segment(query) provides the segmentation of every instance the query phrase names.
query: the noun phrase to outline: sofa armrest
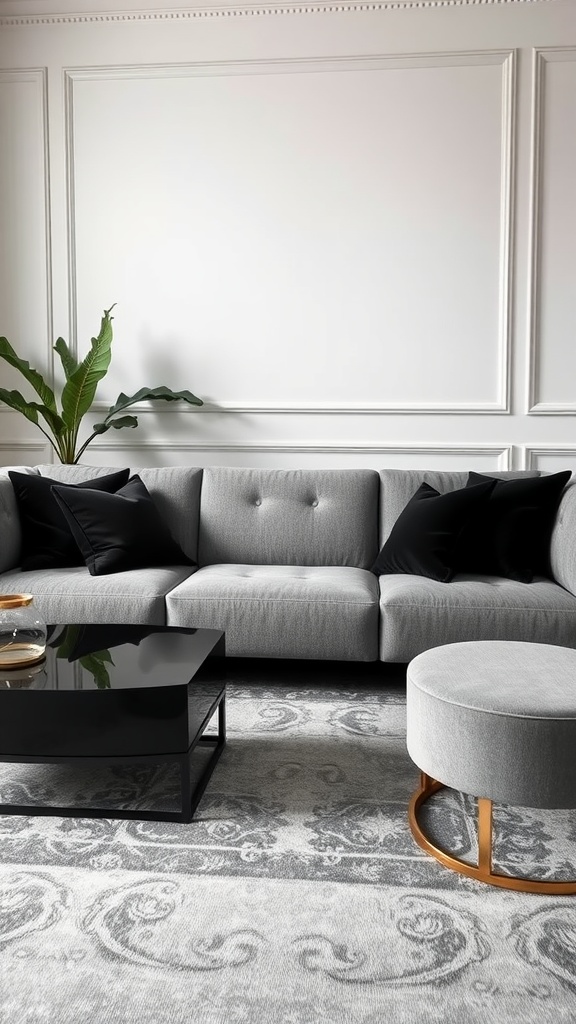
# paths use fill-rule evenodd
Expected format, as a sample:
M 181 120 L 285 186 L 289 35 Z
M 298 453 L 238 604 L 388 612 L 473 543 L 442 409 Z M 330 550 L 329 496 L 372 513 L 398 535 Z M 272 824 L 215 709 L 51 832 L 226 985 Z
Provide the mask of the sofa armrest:
M 21 542 L 21 531 L 14 489 L 5 469 L 0 472 L 0 572 L 5 572 L 19 565 Z
M 557 583 L 576 596 L 576 478 L 574 474 L 563 494 L 558 510 L 556 520 L 551 539 L 550 558 L 553 576 Z
M 28 466 L 13 466 L 0 468 L 0 572 L 11 570 L 19 565 L 21 550 L 21 529 L 17 503 L 13 486 L 8 475 L 9 469 L 22 473 L 36 474 L 37 470 Z

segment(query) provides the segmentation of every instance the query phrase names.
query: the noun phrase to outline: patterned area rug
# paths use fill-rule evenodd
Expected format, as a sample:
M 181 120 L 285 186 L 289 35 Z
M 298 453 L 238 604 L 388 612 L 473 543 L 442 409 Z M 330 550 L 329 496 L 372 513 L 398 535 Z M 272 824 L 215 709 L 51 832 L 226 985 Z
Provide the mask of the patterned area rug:
M 0 1021 L 4 1024 L 287 1024 L 503 1024 L 576 1021 L 576 897 L 557 898 L 500 891 L 449 872 L 416 848 L 407 826 L 407 803 L 419 777 L 405 750 L 405 698 L 403 681 L 377 667 L 231 662 L 217 669 L 229 677 L 228 743 L 191 825 L 29 816 L 0 817 Z M 94 805 L 113 800 L 123 806 L 171 806 L 177 783 L 170 769 L 126 768 L 66 776 L 62 769 L 3 765 L 0 770 L 0 799 L 58 802 L 62 793 Z M 576 878 L 576 814 L 499 808 L 495 817 L 498 869 Z M 449 792 L 431 808 L 429 823 L 446 846 L 473 858 L 475 842 L 473 802 Z

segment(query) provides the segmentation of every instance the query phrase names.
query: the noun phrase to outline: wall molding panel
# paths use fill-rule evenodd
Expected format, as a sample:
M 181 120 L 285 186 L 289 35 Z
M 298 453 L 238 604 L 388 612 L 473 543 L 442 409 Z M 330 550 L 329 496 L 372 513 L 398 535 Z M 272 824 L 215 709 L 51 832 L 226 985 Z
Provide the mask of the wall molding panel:
M 65 104 L 64 125 L 65 153 L 66 207 L 66 226 L 68 303 L 69 343 L 70 350 L 74 356 L 78 358 L 77 312 L 76 251 L 74 169 L 74 128 L 73 105 L 73 79 L 65 70 L 64 75 L 64 100 Z M 106 403 L 102 403 L 105 408 L 109 407 Z
M 499 174 L 500 189 L 498 215 L 499 226 L 497 296 L 497 333 L 494 352 L 488 352 L 488 358 L 494 361 L 495 385 L 492 400 L 440 401 L 413 401 L 409 399 L 394 401 L 258 401 L 247 395 L 216 402 L 207 401 L 196 413 L 264 414 L 269 413 L 320 414 L 453 414 L 478 415 L 510 414 L 510 367 L 511 295 L 513 264 L 512 233 L 514 199 L 514 158 L 516 83 L 516 54 L 514 50 L 478 49 L 473 51 L 453 52 L 442 51 L 394 56 L 340 56 L 336 59 L 320 58 L 235 61 L 216 61 L 207 63 L 123 65 L 70 68 L 64 68 L 68 227 L 68 261 L 70 337 L 73 345 L 78 333 L 78 306 L 77 179 L 78 173 L 75 149 L 76 91 L 81 83 L 198 78 L 267 75 L 308 75 L 350 72 L 384 72 L 388 70 L 463 69 L 495 67 L 500 73 Z M 166 407 L 160 407 L 158 413 L 173 411 Z M 108 403 L 100 403 L 95 408 L 106 409 Z
M 545 415 L 576 414 L 576 402 L 542 401 L 540 381 L 543 343 L 541 323 L 542 279 L 543 192 L 545 187 L 544 164 L 545 150 L 544 127 L 544 109 L 546 93 L 546 70 L 549 65 L 567 62 L 576 62 L 576 46 L 535 48 L 533 52 L 532 137 L 530 206 L 529 289 L 528 332 L 528 349 L 527 410 L 529 414 Z
M 552 470 L 554 471 L 560 471 L 564 469 L 571 468 L 570 464 L 572 464 L 576 473 L 576 444 L 572 445 L 560 445 L 550 444 L 552 445 L 524 446 L 524 464 L 522 468 L 531 469 L 536 469 L 545 468 L 540 464 L 546 460 L 551 460 L 553 464 L 558 459 L 559 465 Z
M 480 404 L 469 403 L 447 407 L 440 404 L 412 404 L 402 403 L 381 405 L 369 403 L 352 403 L 335 405 L 330 403 L 309 405 L 305 403 L 297 403 L 286 405 L 281 403 L 253 404 L 247 402 L 227 403 L 218 403 L 207 401 L 201 407 L 194 407 L 185 405 L 176 409 L 169 406 L 159 406 L 155 408 L 152 403 L 137 403 L 131 409 L 136 413 L 152 412 L 156 415 L 198 415 L 241 414 L 350 415 L 374 415 L 399 414 L 403 415 L 476 414 L 483 415 L 500 414 L 507 411 L 500 408 L 492 409 Z M 108 410 L 110 403 L 96 402 L 93 407 L 94 412 L 100 413 Z
M 12 264 L 10 254 L 14 241 L 11 237 L 11 230 L 15 230 L 18 236 L 16 249 L 21 248 L 26 238 L 31 247 L 26 255 L 33 258 L 26 284 L 27 298 L 17 298 L 18 305 L 37 304 L 45 308 L 34 317 L 34 327 L 45 339 L 45 348 L 31 359 L 41 357 L 45 364 L 46 378 L 50 378 L 53 368 L 52 337 L 53 329 L 50 188 L 48 118 L 48 73 L 46 67 L 12 68 L 0 68 L 0 88 L 33 85 L 36 93 L 35 97 L 37 122 L 39 137 L 35 139 L 25 139 L 23 129 L 21 138 L 9 137 L 10 125 L 3 124 L 3 147 L 7 153 L 11 145 L 16 152 L 27 153 L 19 158 L 29 173 L 37 157 L 38 180 L 34 182 L 33 189 L 41 199 L 37 204 L 41 209 L 37 210 L 39 223 L 34 226 L 42 236 L 42 241 L 37 237 L 31 240 L 30 233 L 22 229 L 21 219 L 26 205 L 23 192 L 20 202 L 24 205 L 21 211 L 15 212 L 1 207 L 3 197 L 0 193 L 0 222 L 3 226 L 5 257 Z M 5 319 L 12 295 L 3 299 L 0 289 L 0 303 L 3 320 L 0 324 L 0 334 L 8 331 Z M 30 340 L 8 337 L 18 352 L 22 350 L 22 343 Z M 7 406 L 0 404 L 0 412 L 10 412 Z M 24 187 L 31 188 L 31 179 L 27 179 Z M 10 225 L 11 215 L 15 217 L 16 224 Z M 25 257 L 23 251 L 18 257 L 21 263 Z M 24 287 L 22 282 L 18 288 L 22 291 Z M 13 285 L 13 294 L 19 290 Z M 35 289 L 42 291 L 41 297 Z M 27 201 L 31 198 L 28 192 Z
M 183 462 L 194 464 L 193 458 L 198 459 L 205 465 L 217 464 L 226 465 L 268 465 L 290 468 L 290 456 L 295 456 L 294 466 L 326 466 L 332 460 L 335 469 L 342 466 L 365 466 L 374 469 L 409 465 L 415 468 L 447 468 L 459 462 L 461 469 L 480 462 L 479 470 L 504 470 L 512 467 L 512 446 L 418 444 L 404 445 L 364 443 L 354 444 L 339 442 L 324 443 L 284 442 L 252 442 L 178 441 L 156 439 L 142 442 L 94 442 L 89 451 L 95 456 L 116 454 L 115 463 L 130 464 L 129 453 L 135 453 L 139 463 L 142 456 L 149 456 L 153 465 L 168 458 L 171 464 L 177 465 Z M 104 465 L 106 459 L 98 460 Z
M 177 441 L 169 438 L 129 442 L 94 442 L 90 445 L 92 450 L 142 449 L 147 450 L 156 448 L 186 451 L 251 451 L 345 453 L 359 454 L 384 453 L 400 453 L 427 454 L 439 452 L 450 455 L 494 456 L 505 463 L 507 469 L 510 460 L 511 446 L 491 445 L 397 444 L 384 444 L 372 443 L 352 444 L 344 442 L 315 443 L 295 441 L 289 442 L 265 441 Z
M 0 458 L 2 466 L 31 465 L 52 463 L 50 444 L 46 443 L 45 444 L 26 441 L 11 440 L 7 439 L 0 442 Z

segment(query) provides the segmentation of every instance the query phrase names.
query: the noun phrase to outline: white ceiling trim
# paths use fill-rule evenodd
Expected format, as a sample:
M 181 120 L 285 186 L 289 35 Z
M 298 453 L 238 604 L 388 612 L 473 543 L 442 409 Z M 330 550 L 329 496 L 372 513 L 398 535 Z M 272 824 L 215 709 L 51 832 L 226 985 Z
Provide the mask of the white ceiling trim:
M 101 11 L 92 11 L 72 13 L 59 13 L 1 14 L 0 2 L 0 26 L 24 26 L 44 24 L 98 23 L 137 21 L 169 21 L 239 17 L 256 17 L 276 15 L 304 15 L 321 14 L 366 13 L 394 10 L 478 6 L 499 6 L 515 4 L 553 3 L 557 0 L 378 0 L 374 2 L 326 3 L 321 1 L 314 3 L 296 3 L 249 6 L 223 6 L 145 10 Z M 24 8 L 26 0 L 19 0 Z

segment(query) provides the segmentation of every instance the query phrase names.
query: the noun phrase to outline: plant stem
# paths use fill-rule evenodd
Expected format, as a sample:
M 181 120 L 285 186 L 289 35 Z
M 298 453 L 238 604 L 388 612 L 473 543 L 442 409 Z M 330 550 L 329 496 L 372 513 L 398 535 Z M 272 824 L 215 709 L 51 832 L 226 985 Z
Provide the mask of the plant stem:
M 92 440 L 96 437 L 98 432 L 93 432 L 90 436 L 79 449 L 74 460 L 74 464 L 76 464 Z
M 39 422 L 35 424 L 38 428 L 47 439 L 49 443 L 57 455 L 61 462 L 62 460 L 62 454 L 60 446 L 56 443 L 54 441 L 50 435 L 43 428 Z

